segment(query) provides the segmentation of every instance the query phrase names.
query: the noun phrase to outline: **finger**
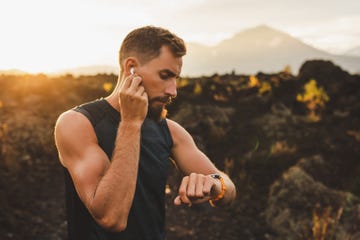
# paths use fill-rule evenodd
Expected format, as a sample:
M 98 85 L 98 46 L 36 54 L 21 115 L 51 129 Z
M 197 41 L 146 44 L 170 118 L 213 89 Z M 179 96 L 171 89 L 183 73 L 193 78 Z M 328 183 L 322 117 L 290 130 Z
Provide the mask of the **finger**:
M 193 173 L 192 172 L 189 176 L 189 181 L 187 185 L 187 196 L 190 197 L 195 197 L 195 191 L 197 179 L 197 174 Z
M 180 196 L 177 196 L 174 200 L 174 204 L 178 206 L 181 205 L 182 201 L 181 203 L 181 199 Z
M 136 95 L 142 96 L 145 91 L 144 87 L 143 86 L 139 86 L 138 90 L 136 91 Z
M 134 76 L 130 76 L 126 78 L 121 82 L 120 87 L 120 89 L 125 89 L 129 88 L 129 87 L 131 83 L 131 81 Z
M 191 202 L 187 196 L 187 188 L 189 180 L 189 177 L 187 176 L 185 176 L 182 180 L 179 190 L 179 195 L 182 203 L 186 203 L 187 204 L 191 203 Z
M 197 177 L 196 186 L 195 193 L 196 195 L 194 196 L 201 198 L 199 197 L 204 197 L 203 189 L 205 180 L 205 176 L 201 175 L 198 175 Z
M 145 90 L 144 90 L 141 96 L 141 97 L 146 103 L 147 106 L 148 104 L 148 96 Z
M 132 80 L 130 85 L 129 88 L 132 89 L 137 89 L 141 83 L 142 82 L 142 78 L 138 76 L 135 76 Z
M 210 195 L 212 187 L 215 185 L 214 180 L 214 179 L 209 176 L 206 176 L 203 188 L 203 192 L 205 196 Z
M 180 196 L 177 196 L 174 200 L 174 205 L 179 206 L 184 203 L 182 202 Z M 187 205 L 187 206 L 191 207 L 192 206 L 192 202 L 189 203 L 185 205 Z
M 191 205 L 192 204 L 189 198 L 185 195 L 180 195 L 180 201 L 184 204 Z

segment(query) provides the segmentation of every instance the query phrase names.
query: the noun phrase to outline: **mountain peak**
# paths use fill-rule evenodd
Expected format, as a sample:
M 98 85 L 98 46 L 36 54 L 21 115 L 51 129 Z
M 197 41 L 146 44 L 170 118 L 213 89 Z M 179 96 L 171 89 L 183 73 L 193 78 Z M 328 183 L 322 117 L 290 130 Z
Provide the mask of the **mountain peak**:
M 234 39 L 246 37 L 247 38 L 270 37 L 275 36 L 280 36 L 293 38 L 288 34 L 286 33 L 269 26 L 265 24 L 263 24 L 255 27 L 246 29 L 238 33 L 233 37 Z
M 268 26 L 268 25 L 263 24 L 255 27 L 244 30 L 236 34 L 231 38 L 222 41 L 215 47 L 221 51 L 225 51 L 227 48 L 226 52 L 248 52 L 248 53 L 256 51 L 265 52 L 271 54 L 275 53 L 269 53 L 268 50 L 283 51 L 286 46 L 297 47 L 303 48 L 305 45 L 297 39 L 286 33 Z M 245 48 L 244 46 L 249 46 Z
M 247 29 L 249 30 L 260 31 L 276 31 L 275 29 L 265 24 L 262 24 L 257 26 Z

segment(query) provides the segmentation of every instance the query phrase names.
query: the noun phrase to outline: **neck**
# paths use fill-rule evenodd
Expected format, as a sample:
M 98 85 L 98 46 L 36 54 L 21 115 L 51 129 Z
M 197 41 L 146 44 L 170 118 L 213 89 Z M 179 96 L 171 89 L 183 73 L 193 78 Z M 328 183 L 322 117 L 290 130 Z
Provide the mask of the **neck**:
M 118 92 L 119 94 L 120 83 L 122 82 L 123 78 L 121 73 L 120 73 L 118 78 L 117 83 L 114 89 L 110 95 L 106 97 L 105 98 L 113 108 L 120 112 L 119 97 Z

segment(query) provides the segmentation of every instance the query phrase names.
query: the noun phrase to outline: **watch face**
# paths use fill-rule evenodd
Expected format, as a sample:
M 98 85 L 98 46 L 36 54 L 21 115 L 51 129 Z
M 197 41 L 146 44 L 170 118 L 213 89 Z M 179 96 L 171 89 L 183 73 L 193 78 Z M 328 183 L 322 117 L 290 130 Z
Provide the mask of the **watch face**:
M 220 179 L 220 175 L 218 174 L 212 174 L 210 175 L 212 178 L 219 179 Z

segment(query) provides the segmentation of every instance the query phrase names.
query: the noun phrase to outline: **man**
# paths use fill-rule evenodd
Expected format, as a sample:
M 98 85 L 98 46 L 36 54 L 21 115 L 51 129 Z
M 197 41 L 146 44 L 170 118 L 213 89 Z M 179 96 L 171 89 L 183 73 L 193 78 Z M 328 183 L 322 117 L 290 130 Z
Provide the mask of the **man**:
M 173 159 L 185 175 L 179 188 L 179 194 L 174 200 L 175 205 L 191 205 L 209 201 L 213 205 L 229 204 L 235 197 L 235 188 L 228 176 L 218 170 L 206 156 L 198 149 L 189 133 L 177 123 L 165 117 L 165 106 L 177 95 L 176 80 L 180 75 L 182 64 L 182 57 L 187 52 L 183 40 L 165 29 L 149 26 L 133 30 L 122 42 L 119 56 L 120 72 L 116 87 L 110 96 L 80 106 L 64 113 L 58 119 L 55 129 L 55 138 L 60 160 L 65 169 L 66 197 L 69 239 L 164 239 L 165 203 L 165 188 L 169 158 Z

